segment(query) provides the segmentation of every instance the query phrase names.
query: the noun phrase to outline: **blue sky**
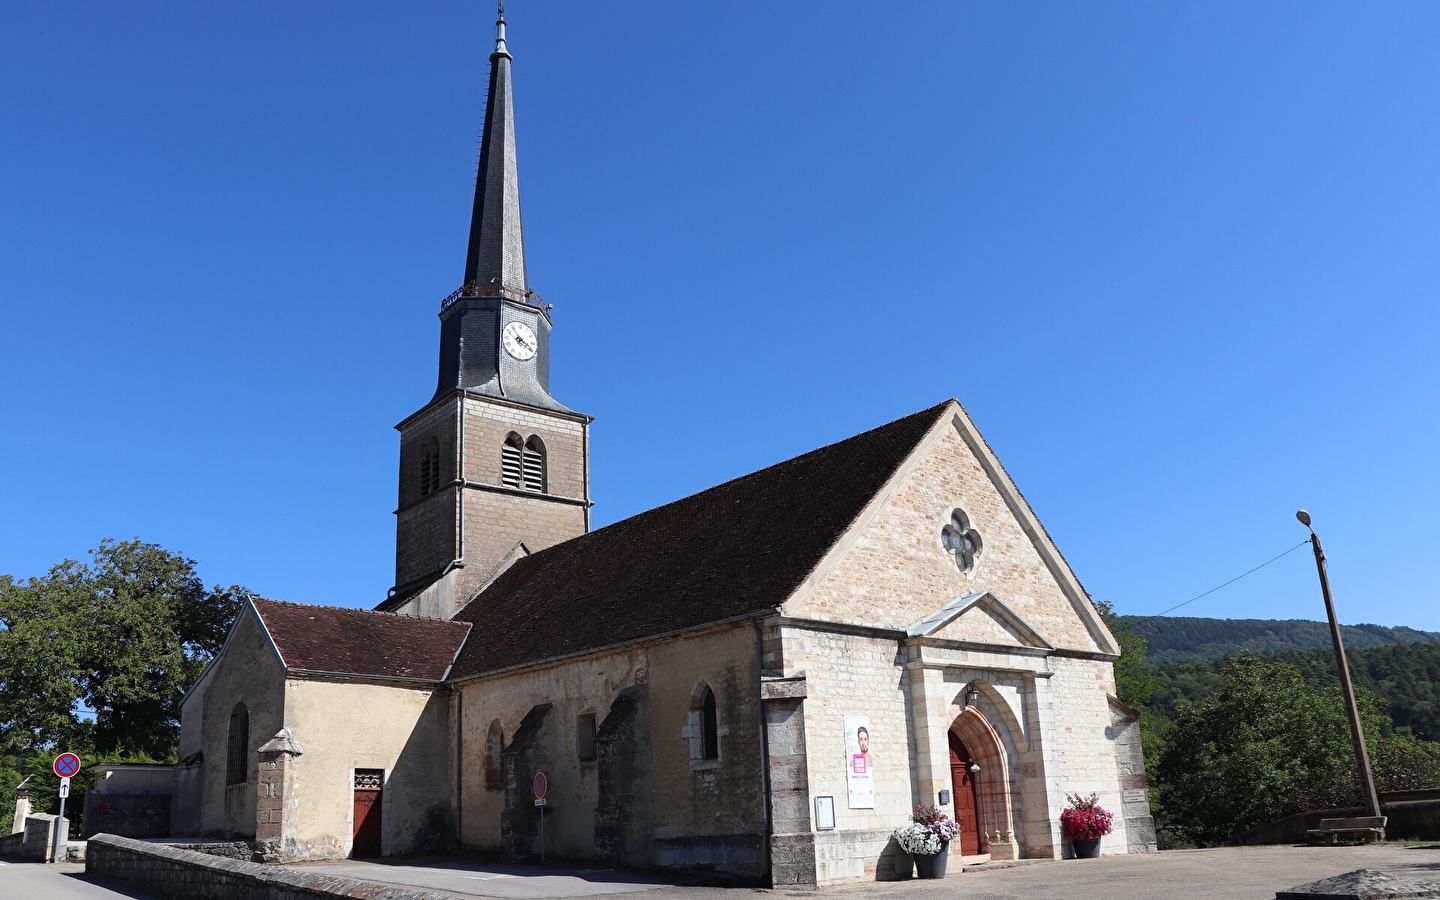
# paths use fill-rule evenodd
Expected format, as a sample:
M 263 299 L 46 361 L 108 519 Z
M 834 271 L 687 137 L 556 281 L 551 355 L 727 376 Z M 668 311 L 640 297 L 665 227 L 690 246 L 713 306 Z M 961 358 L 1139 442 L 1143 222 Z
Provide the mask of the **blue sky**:
M 1292 512 L 1308 506 L 1327 545 L 1342 619 L 1440 629 L 1429 513 L 1440 505 L 1436 468 L 1440 173 L 1440 6 L 1419 4 L 566 4 L 512 0 L 509 15 L 531 284 L 555 307 L 553 390 L 562 402 L 593 415 L 593 491 L 600 525 L 955 396 L 965 404 L 1093 595 L 1131 613 L 1152 614 L 1212 587 L 1304 538 Z M 268 596 L 340 605 L 373 606 L 393 580 L 396 424 L 430 397 L 436 372 L 438 302 L 461 280 L 493 13 L 485 3 L 85 4 L 9 4 L 0 13 L 0 414 L 1 572 L 30 576 L 109 537 L 140 536 L 194 556 L 207 582 L 240 583 Z M 1183 610 L 1196 616 L 1322 617 L 1311 559 L 1299 552 Z

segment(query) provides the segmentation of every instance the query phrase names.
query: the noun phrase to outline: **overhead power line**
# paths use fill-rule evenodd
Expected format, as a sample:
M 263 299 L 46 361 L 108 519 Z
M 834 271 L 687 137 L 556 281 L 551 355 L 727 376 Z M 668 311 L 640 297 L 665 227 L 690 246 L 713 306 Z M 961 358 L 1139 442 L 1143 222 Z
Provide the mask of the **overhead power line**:
M 1310 539 L 1306 538 L 1299 543 L 1274 557 L 1242 573 L 1227 581 L 1192 598 L 1146 618 L 1130 623 L 1132 626 L 1142 624 L 1156 618 L 1163 616 L 1172 611 L 1209 595 L 1275 562 L 1298 549 L 1310 543 Z

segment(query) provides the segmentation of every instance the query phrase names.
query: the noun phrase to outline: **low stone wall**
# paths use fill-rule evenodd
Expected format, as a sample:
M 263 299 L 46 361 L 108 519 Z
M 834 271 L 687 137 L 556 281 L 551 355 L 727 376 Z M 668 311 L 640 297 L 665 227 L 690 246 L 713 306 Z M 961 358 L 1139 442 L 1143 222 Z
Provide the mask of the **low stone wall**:
M 1256 845 L 1303 842 L 1307 840 L 1307 830 L 1318 828 L 1322 819 L 1359 817 L 1369 815 L 1363 807 L 1354 807 L 1298 813 L 1231 836 L 1231 845 Z M 1382 803 L 1381 813 L 1387 817 L 1386 838 L 1400 840 L 1440 840 L 1440 799 L 1404 802 Z
M 68 829 L 69 820 L 59 820 L 58 825 L 56 816 L 48 814 L 32 814 L 27 816 L 23 824 L 23 830 L 0 838 L 0 855 L 31 861 L 45 862 L 49 861 L 54 846 L 56 835 L 56 828 Z M 66 841 L 66 849 L 68 853 L 70 845 L 77 843 Z M 75 852 L 83 853 L 83 849 Z
M 814 846 L 817 885 L 822 886 L 850 881 L 891 880 L 909 879 L 914 862 L 893 840 L 891 830 L 828 830 L 815 833 Z
M 204 854 L 247 861 L 254 861 L 254 850 L 250 843 L 243 841 L 227 841 L 181 840 L 170 839 L 162 842 L 158 842 L 177 849 L 187 850 Z
M 321 900 L 353 900 L 356 896 L 372 900 L 457 900 L 453 894 L 388 886 L 342 877 L 235 860 L 113 835 L 101 834 L 90 838 L 85 868 L 87 875 L 105 881 L 131 886 L 146 893 L 171 900 Z
M 21 856 L 24 835 L 23 831 L 0 837 L 0 857 L 11 857 L 13 858 Z

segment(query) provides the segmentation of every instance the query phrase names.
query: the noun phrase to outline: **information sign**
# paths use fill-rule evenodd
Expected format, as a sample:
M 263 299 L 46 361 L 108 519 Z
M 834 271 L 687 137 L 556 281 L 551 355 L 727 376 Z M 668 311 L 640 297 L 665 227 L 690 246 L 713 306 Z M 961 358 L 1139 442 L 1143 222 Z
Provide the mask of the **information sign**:
M 60 778 L 60 783 L 58 797 L 62 799 L 69 797 L 71 779 L 67 777 Z

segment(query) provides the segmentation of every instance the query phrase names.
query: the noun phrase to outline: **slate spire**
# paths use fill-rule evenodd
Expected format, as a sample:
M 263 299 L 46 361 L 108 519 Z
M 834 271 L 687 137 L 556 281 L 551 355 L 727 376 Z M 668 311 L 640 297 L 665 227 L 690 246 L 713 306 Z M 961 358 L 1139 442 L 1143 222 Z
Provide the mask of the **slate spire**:
M 496 46 L 490 57 L 491 67 L 468 250 L 463 285 L 495 284 L 521 298 L 528 292 L 520 207 L 511 82 L 511 57 L 506 46 L 504 11 L 501 1 L 496 24 Z

